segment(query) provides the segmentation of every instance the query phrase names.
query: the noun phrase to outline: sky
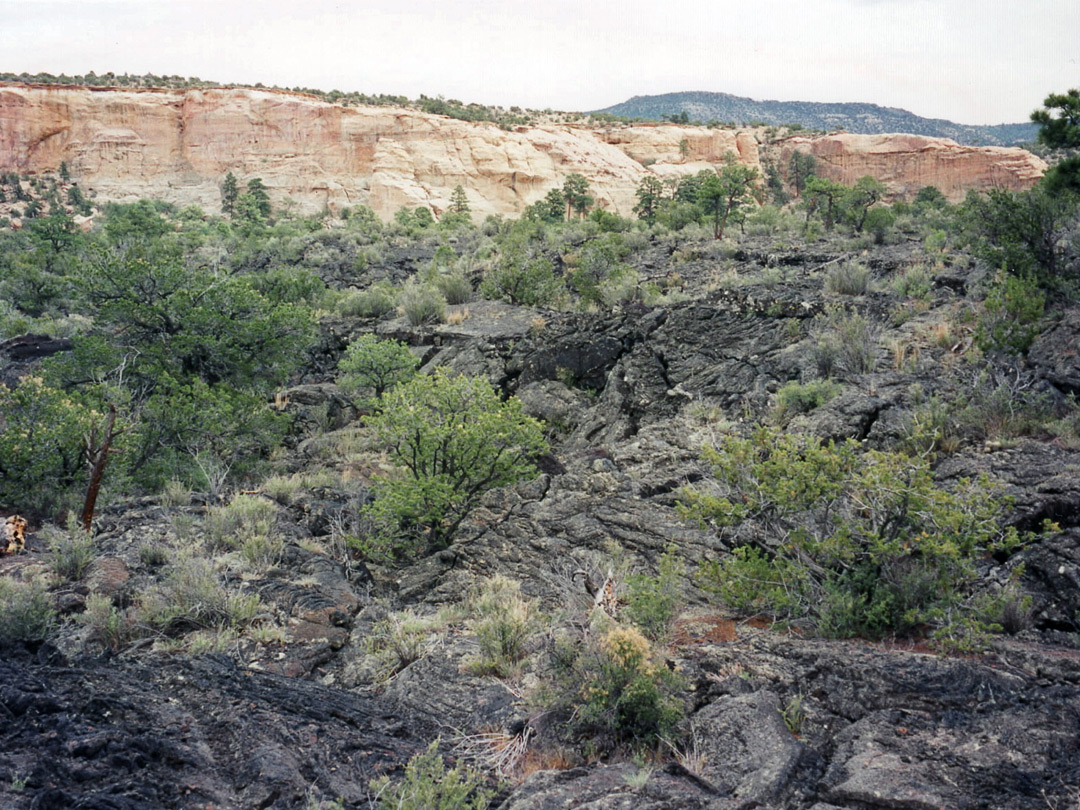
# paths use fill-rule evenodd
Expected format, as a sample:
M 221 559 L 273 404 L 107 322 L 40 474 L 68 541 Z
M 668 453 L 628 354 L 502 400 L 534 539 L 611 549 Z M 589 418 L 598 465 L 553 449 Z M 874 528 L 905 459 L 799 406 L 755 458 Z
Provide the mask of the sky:
M 782 101 L 869 102 L 965 124 L 1022 123 L 1049 93 L 1080 86 L 1080 0 L 492 0 L 84 0 L 0 0 L 0 72 L 121 73 L 194 76 L 216 81 L 416 96 L 422 94 L 504 106 L 581 111 L 610 106 L 634 96 L 683 91 L 712 91 Z

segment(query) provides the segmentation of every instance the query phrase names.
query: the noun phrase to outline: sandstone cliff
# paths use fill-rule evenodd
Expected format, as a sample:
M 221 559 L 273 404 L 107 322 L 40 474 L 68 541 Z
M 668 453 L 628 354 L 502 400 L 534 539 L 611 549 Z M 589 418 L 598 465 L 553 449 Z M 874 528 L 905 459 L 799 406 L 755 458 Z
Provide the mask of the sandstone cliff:
M 299 94 L 248 89 L 130 90 L 8 84 L 0 87 L 0 171 L 31 173 L 56 170 L 64 160 L 85 189 L 96 192 L 99 200 L 129 201 L 146 196 L 218 210 L 221 179 L 231 170 L 240 180 L 260 176 L 277 202 L 289 197 L 305 212 L 365 203 L 386 219 L 402 206 L 426 205 L 440 214 L 457 184 L 464 186 L 474 213 L 516 215 L 574 171 L 588 178 L 599 206 L 630 215 L 639 181 L 649 173 L 662 177 L 691 173 L 717 164 L 731 151 L 745 164 L 757 166 L 764 152 L 777 159 L 795 149 L 813 151 L 828 176 L 850 182 L 866 173 L 878 177 L 898 196 L 909 195 L 924 185 L 938 185 L 950 199 L 960 199 L 969 188 L 1027 188 L 1046 168 L 1039 159 L 1020 149 L 961 147 L 950 141 L 909 136 L 830 136 L 813 140 L 797 138 L 778 146 L 761 146 L 754 132 L 660 125 L 593 127 L 551 124 L 505 131 L 491 124 L 465 122 L 406 109 L 342 107 Z
M 778 149 L 780 161 L 789 158 L 792 151 L 808 152 L 816 157 L 819 175 L 851 186 L 861 176 L 870 175 L 884 183 L 892 195 L 909 200 L 924 186 L 937 186 L 951 202 L 961 201 L 969 190 L 984 191 L 996 188 L 1022 190 L 1035 184 L 1047 168 L 1042 160 L 1023 149 L 1012 147 L 982 147 L 962 146 L 948 139 L 898 134 L 872 135 L 834 134 L 816 138 L 791 138 Z

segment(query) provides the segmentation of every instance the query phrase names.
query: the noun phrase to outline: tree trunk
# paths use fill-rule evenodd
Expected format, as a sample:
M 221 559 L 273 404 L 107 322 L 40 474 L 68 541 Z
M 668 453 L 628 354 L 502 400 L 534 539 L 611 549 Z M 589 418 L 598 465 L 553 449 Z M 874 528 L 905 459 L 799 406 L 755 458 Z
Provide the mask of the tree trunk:
M 115 430 L 116 412 L 115 406 L 110 404 L 103 438 L 100 447 L 95 448 L 96 439 L 93 435 L 88 439 L 87 454 L 91 466 L 90 479 L 81 516 L 81 520 L 84 531 L 89 532 L 91 528 L 93 515 L 112 441 L 117 434 Z

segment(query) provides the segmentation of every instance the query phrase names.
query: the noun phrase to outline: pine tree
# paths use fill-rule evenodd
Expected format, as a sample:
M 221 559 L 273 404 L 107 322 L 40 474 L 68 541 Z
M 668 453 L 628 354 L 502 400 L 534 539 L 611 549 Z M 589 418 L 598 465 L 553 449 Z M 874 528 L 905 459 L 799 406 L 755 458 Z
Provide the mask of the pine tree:
M 459 183 L 453 190 L 450 200 L 449 212 L 455 214 L 468 214 L 470 210 L 467 196 L 462 186 Z
M 222 204 L 221 207 L 222 213 L 230 216 L 234 213 L 236 201 L 239 193 L 237 179 L 230 170 L 225 177 L 221 189 Z
M 579 174 L 573 173 L 566 178 L 562 191 L 566 202 L 568 220 L 572 211 L 583 217 L 595 200 L 588 194 L 589 184 L 586 178 Z
M 260 178 L 256 177 L 248 181 L 247 186 L 247 193 L 255 200 L 259 213 L 263 218 L 268 219 L 271 214 L 271 206 L 269 196 L 265 186 Z

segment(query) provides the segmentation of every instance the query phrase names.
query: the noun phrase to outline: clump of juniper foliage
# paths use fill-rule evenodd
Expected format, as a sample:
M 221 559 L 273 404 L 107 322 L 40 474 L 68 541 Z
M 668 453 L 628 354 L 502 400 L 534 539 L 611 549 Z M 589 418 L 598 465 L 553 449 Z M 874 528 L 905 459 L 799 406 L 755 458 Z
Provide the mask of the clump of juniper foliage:
M 404 343 L 394 340 L 381 340 L 372 334 L 364 334 L 349 345 L 338 367 L 343 371 L 340 382 L 342 389 L 351 394 L 370 391 L 376 400 L 380 398 L 387 389 L 414 376 L 420 364 L 419 358 L 412 354 Z
M 448 769 L 438 750 L 439 740 L 435 739 L 424 752 L 413 757 L 406 766 L 403 779 L 395 785 L 387 775 L 374 780 L 369 784 L 376 796 L 377 806 L 383 810 L 486 810 L 495 792 L 486 786 L 482 775 L 468 767 L 460 764 Z
M 521 402 L 514 397 L 504 401 L 485 379 L 457 375 L 440 368 L 431 375 L 420 375 L 385 392 L 379 413 L 368 419 L 374 435 L 389 451 L 398 472 L 375 478 L 376 501 L 365 511 L 374 526 L 361 549 L 374 556 L 412 556 L 419 552 L 443 548 L 486 491 L 536 476 L 535 459 L 548 450 L 541 423 L 523 413 Z
M 729 555 L 705 562 L 700 572 L 702 584 L 735 609 L 807 624 L 826 636 L 879 636 L 910 632 L 923 625 L 942 626 L 959 620 L 976 581 L 976 562 L 990 552 L 1015 546 L 1020 540 L 1016 530 L 1000 525 L 1010 502 L 989 479 L 963 480 L 948 490 L 935 483 L 927 459 L 888 451 L 861 450 L 857 442 L 828 443 L 761 427 L 748 438 L 729 437 L 718 446 L 706 448 L 705 457 L 712 470 L 711 483 L 683 491 L 679 508 L 683 516 L 714 528 L 733 550 Z
M 684 566 L 676 548 L 672 545 L 660 558 L 657 575 L 635 574 L 629 576 L 627 580 L 628 591 L 625 615 L 632 622 L 651 640 L 662 640 L 669 635 L 683 601 L 679 589 L 679 582 L 683 574 Z

